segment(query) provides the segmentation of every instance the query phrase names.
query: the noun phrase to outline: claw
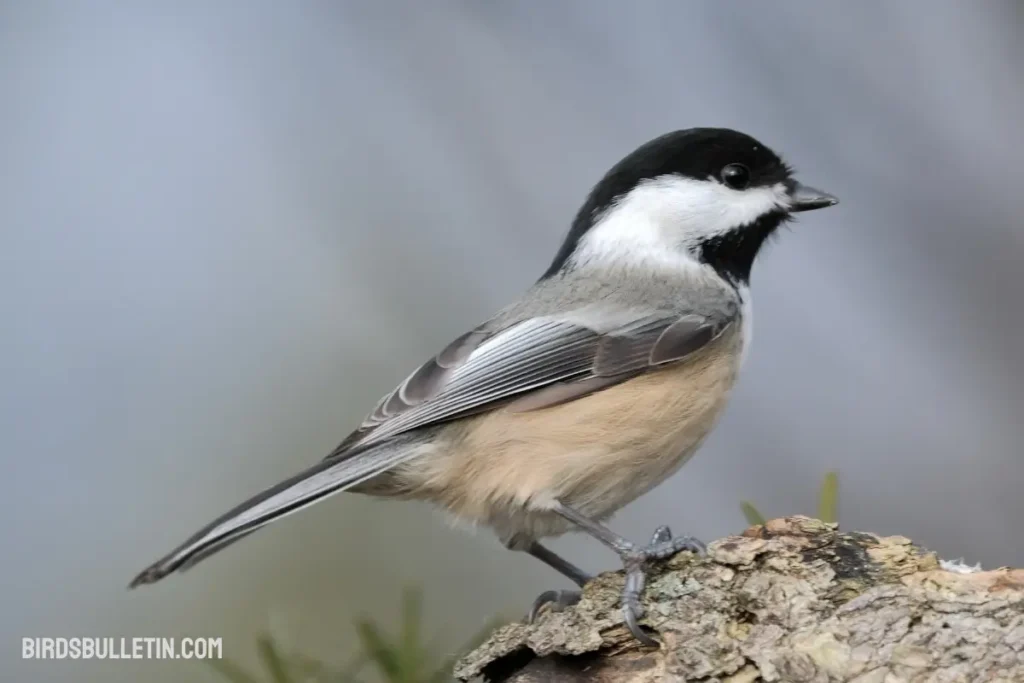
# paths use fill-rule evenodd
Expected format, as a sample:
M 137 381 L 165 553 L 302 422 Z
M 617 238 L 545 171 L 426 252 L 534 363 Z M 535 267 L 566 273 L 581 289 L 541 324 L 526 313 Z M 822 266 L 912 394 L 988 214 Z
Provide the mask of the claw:
M 531 608 L 527 618 L 527 623 L 531 624 L 535 622 L 543 607 L 550 605 L 549 609 L 555 612 L 559 612 L 570 606 L 577 604 L 581 598 L 581 594 L 579 591 L 567 590 L 550 590 L 544 592 L 536 598 Z
M 631 633 L 641 644 L 651 647 L 658 647 L 659 643 L 646 634 L 639 625 L 638 620 L 644 615 L 644 610 L 641 600 L 646 580 L 644 569 L 646 558 L 642 550 L 624 559 L 626 577 L 622 597 L 622 605 L 624 620 Z
M 622 554 L 622 558 L 626 572 L 626 579 L 622 597 L 622 605 L 624 620 L 632 635 L 642 644 L 649 647 L 659 647 L 660 643 L 641 629 L 639 622 L 644 613 L 641 599 L 646 583 L 645 566 L 650 560 L 665 559 L 685 549 L 703 555 L 706 551 L 706 545 L 694 537 L 684 536 L 673 538 L 668 526 L 660 526 L 655 531 L 647 547 L 627 551 Z
M 624 605 L 623 611 L 625 622 L 629 630 L 636 640 L 646 647 L 660 647 L 660 642 L 653 638 L 643 631 L 638 622 L 639 615 L 628 605 Z

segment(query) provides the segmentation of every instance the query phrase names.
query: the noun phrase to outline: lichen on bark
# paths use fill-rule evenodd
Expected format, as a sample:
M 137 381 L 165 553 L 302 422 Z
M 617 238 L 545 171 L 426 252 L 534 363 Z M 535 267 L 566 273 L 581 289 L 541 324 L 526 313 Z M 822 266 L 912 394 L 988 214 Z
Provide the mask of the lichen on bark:
M 534 624 L 514 623 L 502 627 L 458 664 L 455 674 L 465 681 L 482 674 L 487 680 L 504 683 L 707 681 L 750 683 L 782 681 L 789 683 L 942 683 L 986 681 L 1004 683 L 1024 681 L 1024 570 L 948 571 L 934 555 L 902 537 L 838 531 L 837 527 L 802 516 L 772 521 L 710 544 L 706 558 L 684 552 L 652 568 L 647 586 L 643 624 L 663 643 L 659 649 L 642 648 L 623 626 L 619 601 L 623 578 L 620 572 L 602 574 L 585 587 L 581 603 L 564 611 L 544 613 Z

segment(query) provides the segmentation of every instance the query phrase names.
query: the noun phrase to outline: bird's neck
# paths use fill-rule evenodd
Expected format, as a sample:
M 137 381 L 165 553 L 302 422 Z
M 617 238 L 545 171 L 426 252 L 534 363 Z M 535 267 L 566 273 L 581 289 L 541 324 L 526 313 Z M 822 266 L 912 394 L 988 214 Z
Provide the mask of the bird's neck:
M 721 234 L 703 239 L 694 247 L 693 252 L 699 260 L 715 269 L 723 278 L 736 285 L 748 285 L 754 261 L 764 244 L 776 231 L 784 220 L 785 214 L 780 211 L 767 214 L 750 224 Z

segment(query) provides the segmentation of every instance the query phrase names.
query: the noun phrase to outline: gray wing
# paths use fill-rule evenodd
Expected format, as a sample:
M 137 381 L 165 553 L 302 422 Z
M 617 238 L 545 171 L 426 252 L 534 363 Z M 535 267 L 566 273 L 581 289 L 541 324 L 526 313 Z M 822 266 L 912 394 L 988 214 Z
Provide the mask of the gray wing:
M 720 336 L 737 319 L 737 310 L 708 315 L 644 309 L 622 309 L 594 306 L 562 315 L 531 318 L 497 331 L 488 331 L 486 324 L 456 339 L 437 356 L 421 366 L 381 401 L 367 419 L 327 459 L 344 457 L 349 449 L 373 444 L 403 432 L 464 417 L 507 403 L 514 410 L 532 410 L 575 399 L 668 363 L 680 361 Z
M 419 368 L 379 404 L 367 421 L 326 460 L 255 496 L 215 520 L 138 575 L 131 585 L 154 582 L 174 571 L 184 569 L 272 521 L 356 485 L 410 458 L 417 452 L 391 436 L 462 417 L 503 404 L 514 410 L 530 410 L 577 398 L 668 363 L 682 360 L 720 335 L 733 322 L 735 314 L 716 316 L 593 306 L 561 316 L 540 316 L 505 326 L 493 322 L 460 337 L 436 357 Z

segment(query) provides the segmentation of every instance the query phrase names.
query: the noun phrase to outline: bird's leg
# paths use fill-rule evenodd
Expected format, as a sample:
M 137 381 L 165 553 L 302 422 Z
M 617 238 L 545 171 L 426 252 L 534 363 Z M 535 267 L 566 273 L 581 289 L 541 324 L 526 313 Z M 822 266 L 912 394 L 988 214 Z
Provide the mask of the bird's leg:
M 673 538 L 667 526 L 658 527 L 648 545 L 640 547 L 572 508 L 558 502 L 554 511 L 609 547 L 620 556 L 626 573 L 626 578 L 622 598 L 623 615 L 629 630 L 644 645 L 657 646 L 658 642 L 650 637 L 640 628 L 638 620 L 643 614 L 641 598 L 646 582 L 645 569 L 648 561 L 666 558 L 682 550 L 690 550 L 697 553 L 704 553 L 706 549 L 703 543 L 696 539 L 688 536 Z
M 592 577 L 592 576 L 537 541 L 514 537 L 505 544 L 512 550 L 521 550 L 538 559 L 565 576 L 582 588 Z M 559 611 L 578 602 L 581 595 L 580 591 L 572 590 L 549 590 L 538 596 L 532 605 L 528 617 L 528 623 L 533 623 L 543 607 L 549 605 L 552 610 Z
M 578 586 L 582 587 L 594 577 L 563 558 L 540 543 L 533 540 L 526 549 L 527 553 L 543 562 L 568 578 Z
M 526 552 L 564 575 L 581 587 L 593 577 L 538 542 L 534 541 L 526 548 Z M 544 606 L 549 605 L 551 610 L 560 611 L 579 602 L 582 593 L 577 590 L 549 590 L 537 597 L 531 607 L 528 617 L 528 623 L 533 623 Z

